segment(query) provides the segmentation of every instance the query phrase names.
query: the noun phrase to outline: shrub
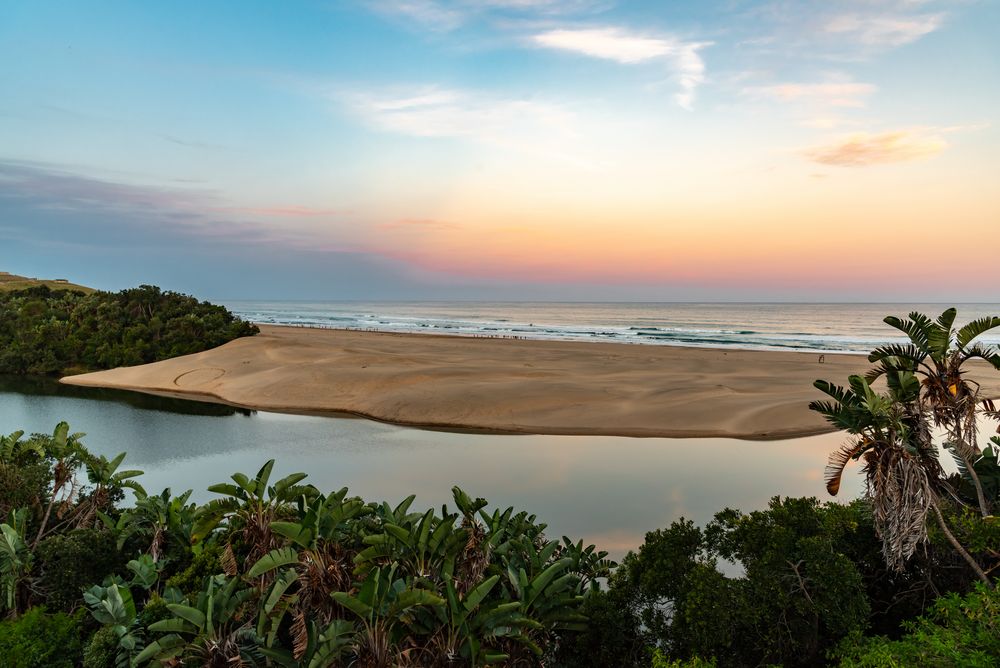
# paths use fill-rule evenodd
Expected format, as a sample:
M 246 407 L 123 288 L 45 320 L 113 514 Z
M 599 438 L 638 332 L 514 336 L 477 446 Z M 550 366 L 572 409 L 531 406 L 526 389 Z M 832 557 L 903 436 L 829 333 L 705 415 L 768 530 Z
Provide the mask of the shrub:
M 75 668 L 82 658 L 80 626 L 83 610 L 71 616 L 64 613 L 48 614 L 43 607 L 35 607 L 18 619 L 0 623 L 0 655 L 4 668 Z
M 105 626 L 98 630 L 90 639 L 83 652 L 83 668 L 116 668 L 116 660 L 119 640 L 112 626 Z
M 82 591 L 95 584 L 99 584 L 109 575 L 122 573 L 125 558 L 118 552 L 115 538 L 110 532 L 93 529 L 79 529 L 66 534 L 54 535 L 40 542 L 35 554 L 40 563 L 39 588 L 46 594 L 46 603 L 50 608 L 70 611 L 82 604 Z
M 909 633 L 894 642 L 884 637 L 866 638 L 856 633 L 845 639 L 832 655 L 846 668 L 893 668 L 907 666 L 920 666 L 928 668 L 948 668 L 952 667 L 981 668 L 997 666 L 1000 655 L 1000 593 L 977 583 L 975 590 L 964 597 L 954 593 L 939 597 L 928 613 L 915 621 L 904 624 Z

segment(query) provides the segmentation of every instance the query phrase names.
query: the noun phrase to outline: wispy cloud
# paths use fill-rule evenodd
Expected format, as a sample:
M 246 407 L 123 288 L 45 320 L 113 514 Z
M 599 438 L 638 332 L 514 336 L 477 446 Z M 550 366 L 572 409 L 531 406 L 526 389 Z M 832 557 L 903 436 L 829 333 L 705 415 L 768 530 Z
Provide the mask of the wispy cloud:
M 372 0 L 369 4 L 374 10 L 385 16 L 415 22 L 423 27 L 439 32 L 452 32 L 479 17 L 501 14 L 541 17 L 593 12 L 605 8 L 611 3 L 607 0 Z
M 426 87 L 422 88 L 345 95 L 341 98 L 369 125 L 380 130 L 417 137 L 434 138 L 461 138 L 524 153 L 580 163 L 580 157 L 562 151 L 578 137 L 576 116 L 564 106 L 541 100 L 505 97 L 474 90 Z
M 855 13 L 833 16 L 824 26 L 825 32 L 832 34 L 849 36 L 864 46 L 879 47 L 898 47 L 915 41 L 939 28 L 943 24 L 945 15 L 941 13 L 909 15 L 901 14 L 867 15 Z
M 609 60 L 622 64 L 636 64 L 659 60 L 667 62 L 677 78 L 681 90 L 674 98 L 681 107 L 688 109 L 692 108 L 696 90 L 705 80 L 706 65 L 698 52 L 713 43 L 685 41 L 672 37 L 642 35 L 614 27 L 600 28 L 551 30 L 534 35 L 532 40 L 536 45 L 546 48 L 572 52 L 595 58 Z
M 773 0 L 753 5 L 741 15 L 741 25 L 752 26 L 751 32 L 738 42 L 739 48 L 787 58 L 798 57 L 846 62 L 867 60 L 882 52 L 912 43 L 940 29 L 947 23 L 949 12 L 942 9 L 960 3 L 953 0 L 839 0 L 835 3 L 828 0 Z
M 411 21 L 415 21 L 423 26 L 439 31 L 450 31 L 459 27 L 465 21 L 465 13 L 433 0 L 380 0 L 371 4 L 377 11 L 386 15 L 398 17 Z
M 846 80 L 813 83 L 799 82 L 787 82 L 761 86 L 745 87 L 742 91 L 744 95 L 757 98 L 768 98 L 784 102 L 802 102 L 817 103 L 823 106 L 846 107 L 864 107 L 866 98 L 876 91 L 876 87 L 871 84 Z
M 228 207 L 215 209 L 216 211 L 270 217 L 322 217 L 333 216 L 342 214 L 342 212 L 332 209 L 314 208 L 295 205 L 291 206 L 267 207 Z
M 855 133 L 822 145 L 812 147 L 803 151 L 804 155 L 814 162 L 825 165 L 844 167 L 859 167 L 917 160 L 931 157 L 946 149 L 948 144 L 937 130 L 917 128 L 872 134 L 868 133 Z

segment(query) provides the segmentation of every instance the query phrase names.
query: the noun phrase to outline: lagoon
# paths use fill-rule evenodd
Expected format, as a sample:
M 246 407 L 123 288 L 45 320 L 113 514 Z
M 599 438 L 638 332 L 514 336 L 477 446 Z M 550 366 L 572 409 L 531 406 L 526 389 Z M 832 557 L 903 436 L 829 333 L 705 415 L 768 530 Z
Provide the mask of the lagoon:
M 276 458 L 276 475 L 307 471 L 308 481 L 325 491 L 346 487 L 366 500 L 397 502 L 414 492 L 416 509 L 450 503 L 453 484 L 498 506 L 529 510 L 549 525 L 549 537 L 567 536 L 596 544 L 616 558 L 641 544 L 644 534 L 684 516 L 701 525 L 726 506 L 747 511 L 763 507 L 773 495 L 828 498 L 821 479 L 827 455 L 845 439 L 842 433 L 768 442 L 715 438 L 641 438 L 594 436 L 506 435 L 427 431 L 350 418 L 319 417 L 239 410 L 224 406 L 124 392 L 66 386 L 49 379 L 0 377 L 0 431 L 50 432 L 61 419 L 68 422 L 72 431 L 87 433 L 83 441 L 92 452 L 112 456 L 123 451 L 129 453 L 124 466 L 146 471 L 140 480 L 148 491 L 194 489 L 194 500 L 202 502 L 215 496 L 205 489 L 239 471 L 253 474 L 267 459 Z M 848 472 L 839 499 L 848 500 L 861 493 L 861 478 Z

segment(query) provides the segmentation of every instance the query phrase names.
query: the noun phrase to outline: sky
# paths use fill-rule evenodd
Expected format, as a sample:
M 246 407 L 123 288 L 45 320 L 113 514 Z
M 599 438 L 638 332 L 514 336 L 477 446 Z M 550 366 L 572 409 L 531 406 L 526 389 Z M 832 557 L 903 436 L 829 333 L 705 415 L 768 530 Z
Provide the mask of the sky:
M 148 283 L 213 299 L 768 301 L 1000 301 L 1000 3 L 995 0 L 647 0 L 360 0 L 172 2 L 4 0 L 0 8 L 0 270 L 118 289 Z

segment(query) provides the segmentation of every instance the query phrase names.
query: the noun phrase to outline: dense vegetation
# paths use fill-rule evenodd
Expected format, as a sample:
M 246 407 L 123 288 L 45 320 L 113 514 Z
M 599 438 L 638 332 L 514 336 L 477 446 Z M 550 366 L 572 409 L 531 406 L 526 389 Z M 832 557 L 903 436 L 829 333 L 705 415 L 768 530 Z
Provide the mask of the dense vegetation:
M 0 293 L 0 374 L 65 374 L 146 363 L 209 349 L 239 337 L 257 334 L 257 327 L 237 318 L 223 307 L 151 286 L 144 286 L 115 293 L 99 292 L 88 294 L 72 290 L 52 290 L 45 286 Z
M 325 494 L 305 482 L 305 473 L 272 480 L 272 460 L 252 477 L 240 474 L 209 489 L 220 497 L 201 506 L 188 502 L 191 492 L 148 494 L 137 482 L 140 472 L 120 469 L 124 455 L 110 460 L 90 454 L 64 422 L 50 436 L 13 434 L 0 441 L 0 515 L 9 519 L 0 526 L 0 608 L 11 620 L 0 625 L 0 648 L 15 648 L 24 666 L 205 665 L 314 666 L 479 665 L 503 661 L 513 665 L 536 665 L 554 660 L 562 643 L 585 627 L 584 601 L 614 565 L 591 546 L 544 537 L 545 525 L 523 512 L 488 510 L 485 501 L 453 489 L 455 508 L 413 512 L 411 497 L 396 505 L 364 502 L 343 490 Z M 68 640 L 53 650 L 47 639 L 57 633 Z M 134 506 L 122 508 L 125 489 L 135 494 Z M 85 471 L 87 485 L 77 479 L 77 471 Z
M 990 349 L 970 347 L 970 334 L 1000 325 L 998 318 L 953 333 L 949 311 L 935 322 L 915 317 L 897 322 L 918 341 L 872 352 L 877 368 L 869 378 L 852 377 L 848 389 L 817 381 L 833 401 L 813 405 L 852 438 L 831 456 L 826 486 L 835 493 L 844 468 L 852 459 L 864 462 L 867 496 L 844 505 L 807 498 L 773 498 L 765 509 L 746 513 L 726 508 L 703 528 L 682 519 L 647 535 L 644 544 L 617 566 L 602 552 L 569 539 L 550 540 L 534 515 L 493 508 L 455 487 L 453 509 L 413 511 L 412 497 L 395 506 L 350 497 L 346 489 L 323 494 L 298 473 L 274 481 L 269 461 L 253 477 L 239 473 L 208 489 L 218 497 L 200 506 L 189 501 L 192 492 L 148 494 L 139 484 L 140 472 L 120 469 L 125 455 L 110 460 L 90 453 L 63 422 L 50 435 L 0 437 L 0 609 L 0 664 L 20 667 L 203 666 L 654 666 L 994 666 L 1000 662 L 1000 596 L 994 586 L 1000 567 L 1000 523 L 990 513 L 1000 505 L 999 437 L 978 448 L 978 422 L 1000 417 L 963 373 L 962 364 L 975 355 L 1000 368 L 1000 356 Z M 948 478 L 940 470 L 930 426 L 939 424 L 960 472 Z M 872 388 L 884 376 L 884 391 Z

